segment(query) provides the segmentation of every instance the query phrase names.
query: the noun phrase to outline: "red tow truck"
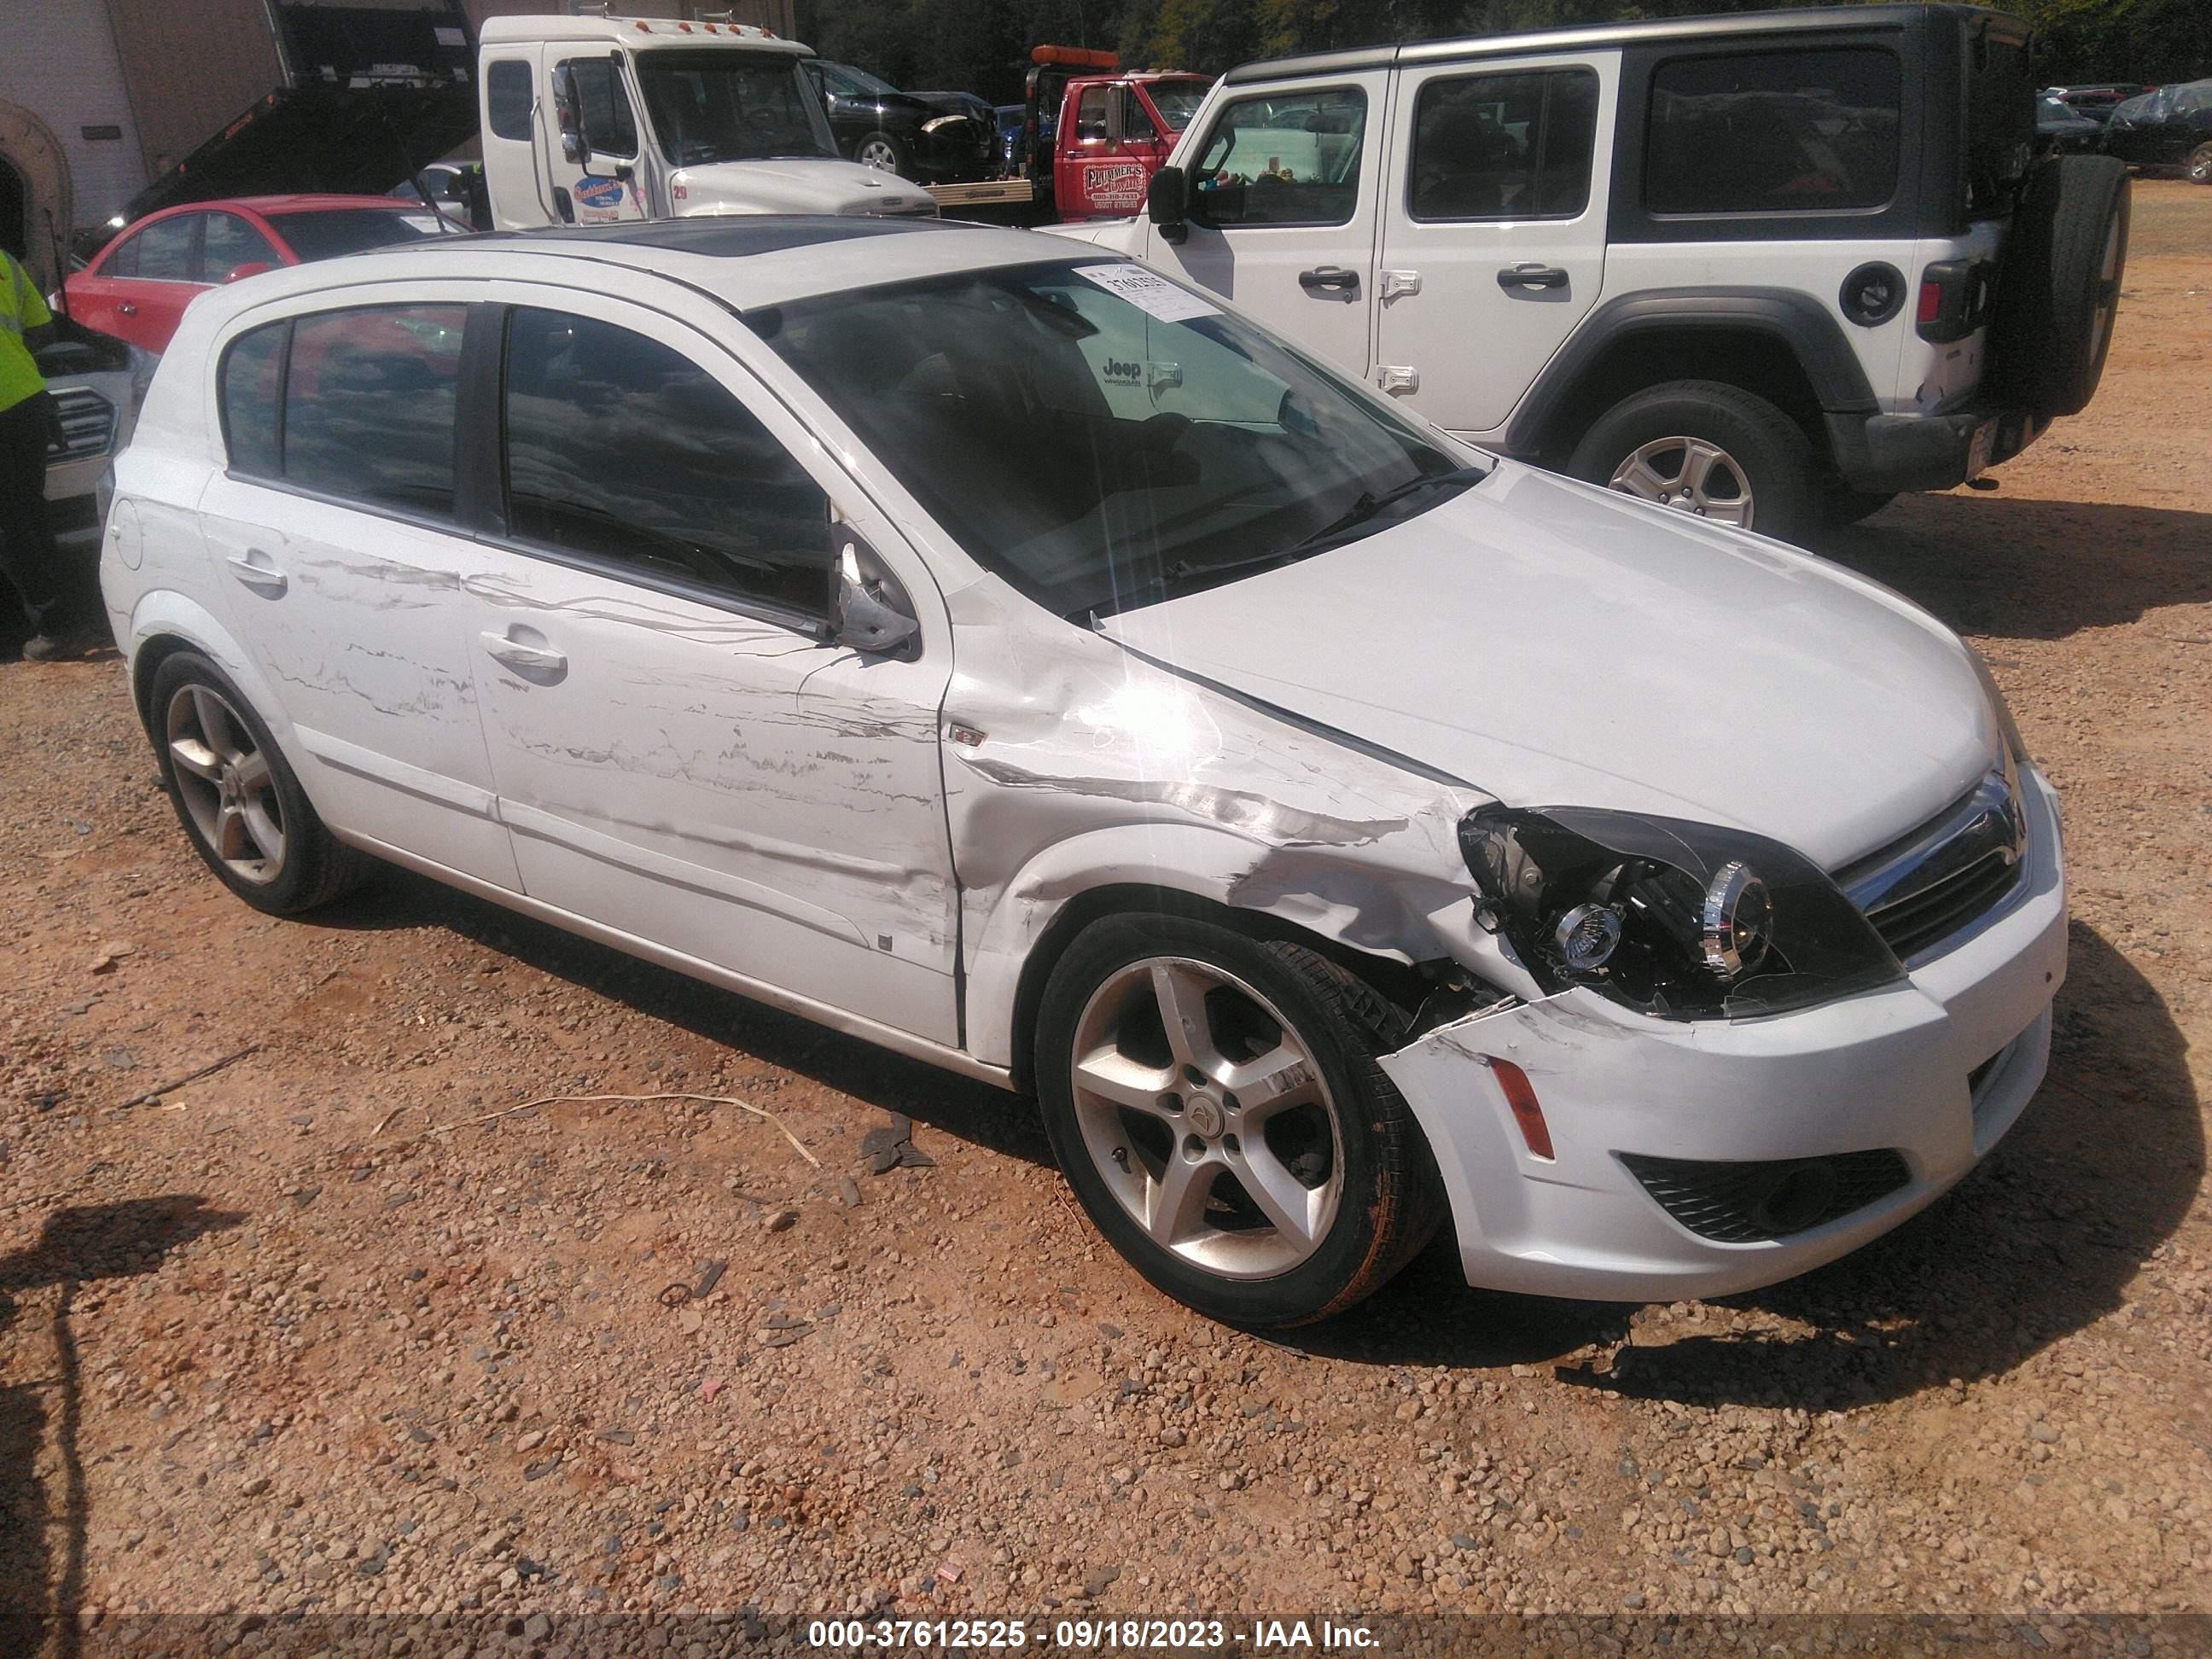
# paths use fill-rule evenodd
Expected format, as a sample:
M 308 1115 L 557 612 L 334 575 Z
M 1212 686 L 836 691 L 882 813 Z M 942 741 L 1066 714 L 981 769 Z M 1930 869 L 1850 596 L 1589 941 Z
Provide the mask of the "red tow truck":
M 1210 78 L 1185 71 L 1121 71 L 1112 52 L 1047 45 L 1034 48 L 1026 80 L 1024 118 L 1007 179 L 976 184 L 937 186 L 932 191 L 945 210 L 1000 204 L 1032 207 L 1030 220 L 1057 218 L 1063 222 L 1134 216 L 1143 209 L 1147 180 L 1167 156 L 1212 84 Z

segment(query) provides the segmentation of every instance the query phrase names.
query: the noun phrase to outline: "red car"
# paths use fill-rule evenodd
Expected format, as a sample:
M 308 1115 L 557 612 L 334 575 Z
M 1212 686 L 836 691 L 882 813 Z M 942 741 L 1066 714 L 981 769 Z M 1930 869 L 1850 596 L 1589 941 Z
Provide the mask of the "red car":
M 206 289 L 283 265 L 295 265 L 388 244 L 460 231 L 422 205 L 383 197 L 301 193 L 203 202 L 167 209 L 143 218 L 110 242 L 85 270 L 68 276 L 65 289 L 70 311 L 81 323 L 156 353 L 165 349 L 191 300 Z

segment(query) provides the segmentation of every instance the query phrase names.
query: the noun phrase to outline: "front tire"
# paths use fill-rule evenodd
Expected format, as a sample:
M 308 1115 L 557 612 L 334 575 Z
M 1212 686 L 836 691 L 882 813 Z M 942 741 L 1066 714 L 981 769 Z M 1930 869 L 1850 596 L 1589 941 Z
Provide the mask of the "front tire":
M 879 131 L 867 134 L 854 146 L 854 159 L 859 164 L 906 178 L 913 175 L 907 146 L 894 134 Z
M 1728 524 L 1788 540 L 1802 537 L 1814 523 L 1816 485 L 1811 447 L 1795 422 L 1767 400 L 1726 384 L 1685 380 L 1654 386 L 1626 398 L 1596 420 L 1577 446 L 1567 469 L 1573 475 L 1712 522 Z
M 1431 1237 L 1443 1211 L 1428 1152 L 1410 1110 L 1376 1061 L 1404 1022 L 1389 1003 L 1342 968 L 1304 945 L 1256 939 L 1217 923 L 1180 915 L 1106 917 L 1085 929 L 1055 966 L 1042 1001 L 1036 1053 L 1038 1091 L 1058 1163 L 1089 1217 L 1110 1244 L 1158 1289 L 1212 1318 L 1245 1328 L 1279 1328 L 1310 1322 L 1350 1307 L 1386 1283 Z
M 2212 142 L 2197 147 L 2188 158 L 2186 172 L 2190 182 L 2199 185 L 2212 185 Z
M 369 866 L 364 856 L 330 836 L 261 719 L 235 684 L 203 654 L 184 650 L 164 659 L 154 675 L 149 703 L 161 776 L 193 849 L 234 893 L 257 909 L 276 915 L 296 915 L 327 902 L 359 882 Z

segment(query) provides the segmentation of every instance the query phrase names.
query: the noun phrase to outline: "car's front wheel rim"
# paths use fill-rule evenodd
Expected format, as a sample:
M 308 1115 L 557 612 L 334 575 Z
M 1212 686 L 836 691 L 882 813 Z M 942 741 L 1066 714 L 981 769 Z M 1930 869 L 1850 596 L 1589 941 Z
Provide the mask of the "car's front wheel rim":
M 860 164 L 880 170 L 896 171 L 898 159 L 895 149 L 886 143 L 878 140 L 868 142 L 861 147 L 857 158 Z
M 1621 461 L 1610 479 L 1609 487 L 1696 516 L 1748 529 L 1753 526 L 1754 500 L 1749 477 L 1739 460 L 1708 439 L 1674 434 L 1641 445 Z
M 1310 1259 L 1331 1233 L 1342 1198 L 1344 1152 L 1335 1102 L 1310 1044 L 1258 990 L 1218 967 L 1188 957 L 1145 957 L 1115 971 L 1093 991 L 1078 1019 L 1070 1068 L 1074 1113 L 1094 1173 L 1152 1243 L 1192 1267 L 1225 1279 L 1278 1278 Z
M 222 694 L 204 684 L 185 684 L 172 696 L 166 716 L 166 742 L 178 793 L 199 836 L 226 868 L 244 881 L 262 886 L 276 881 L 284 868 L 286 842 L 282 803 L 268 758 L 259 750 L 246 722 Z

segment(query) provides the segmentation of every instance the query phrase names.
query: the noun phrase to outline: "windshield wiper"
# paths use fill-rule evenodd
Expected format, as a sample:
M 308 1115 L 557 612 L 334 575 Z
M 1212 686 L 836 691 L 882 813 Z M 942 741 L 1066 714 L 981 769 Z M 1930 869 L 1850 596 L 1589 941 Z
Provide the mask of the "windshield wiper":
M 1334 538 L 1371 520 L 1389 506 L 1427 489 L 1449 485 L 1468 486 L 1488 476 L 1488 468 L 1470 466 L 1420 476 L 1382 493 L 1363 492 L 1348 510 L 1299 542 L 1273 554 L 1257 556 L 1240 562 L 1251 564 L 1314 550 Z M 1236 564 L 1212 568 L 1236 568 Z

